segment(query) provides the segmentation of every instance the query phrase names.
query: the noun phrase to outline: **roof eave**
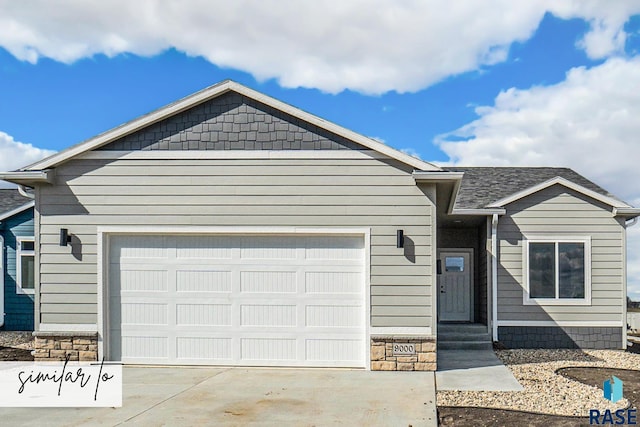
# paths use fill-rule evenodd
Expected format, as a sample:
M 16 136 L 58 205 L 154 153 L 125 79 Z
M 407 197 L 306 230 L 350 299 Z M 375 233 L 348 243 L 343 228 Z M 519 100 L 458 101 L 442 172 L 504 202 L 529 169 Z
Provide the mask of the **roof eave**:
M 506 209 L 502 208 L 489 208 L 467 209 L 463 208 L 461 209 L 455 209 L 451 210 L 450 214 L 455 215 L 466 215 L 483 216 L 502 215 L 506 215 Z
M 55 178 L 55 174 L 54 170 L 31 170 L 27 171 L 0 172 L 0 180 L 2 180 L 20 185 L 31 186 L 39 184 L 50 184 L 54 182 Z

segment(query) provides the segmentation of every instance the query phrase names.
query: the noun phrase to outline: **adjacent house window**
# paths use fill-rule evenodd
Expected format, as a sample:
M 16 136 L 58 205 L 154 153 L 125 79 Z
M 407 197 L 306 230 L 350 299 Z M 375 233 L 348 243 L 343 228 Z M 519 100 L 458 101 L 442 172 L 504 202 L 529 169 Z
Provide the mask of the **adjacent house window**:
M 35 242 L 33 237 L 18 237 L 17 240 L 16 268 L 17 288 L 18 292 L 31 294 L 34 293 L 35 279 Z
M 590 254 L 590 237 L 528 237 L 524 242 L 524 271 L 526 290 L 524 304 L 586 305 L 590 304 L 590 273 L 591 269 Z

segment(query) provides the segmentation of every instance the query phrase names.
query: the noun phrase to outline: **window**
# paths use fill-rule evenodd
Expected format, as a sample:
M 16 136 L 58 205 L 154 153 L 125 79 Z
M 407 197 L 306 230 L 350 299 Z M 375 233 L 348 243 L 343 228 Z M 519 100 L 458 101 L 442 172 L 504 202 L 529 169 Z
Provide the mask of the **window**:
M 17 274 L 17 291 L 20 293 L 26 293 L 30 294 L 34 293 L 35 277 L 35 243 L 33 237 L 18 237 L 17 240 L 16 268 Z
M 445 257 L 445 271 L 448 272 L 463 272 L 464 270 L 464 257 L 459 257 L 455 256 L 457 257 Z
M 575 305 L 590 305 L 590 237 L 538 237 L 528 237 L 524 242 L 524 270 L 526 290 L 524 297 L 524 304 Z

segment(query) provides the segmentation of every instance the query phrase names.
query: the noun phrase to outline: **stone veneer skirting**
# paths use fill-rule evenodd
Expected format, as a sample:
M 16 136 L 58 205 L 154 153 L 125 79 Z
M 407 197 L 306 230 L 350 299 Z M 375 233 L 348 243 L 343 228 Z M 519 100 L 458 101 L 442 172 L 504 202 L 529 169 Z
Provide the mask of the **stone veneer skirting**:
M 435 338 L 431 337 L 401 336 L 371 336 L 371 371 L 436 371 L 436 343 Z M 408 356 L 393 356 L 393 343 L 412 343 L 416 345 L 416 354 Z
M 622 345 L 622 327 L 551 327 L 499 326 L 498 331 L 499 341 L 509 348 L 570 348 L 593 349 L 620 349 Z
M 34 361 L 57 361 L 64 360 L 68 355 L 70 361 L 97 361 L 98 349 L 97 351 L 98 336 L 96 332 L 47 332 L 37 331 L 32 333 L 35 337 L 34 350 Z

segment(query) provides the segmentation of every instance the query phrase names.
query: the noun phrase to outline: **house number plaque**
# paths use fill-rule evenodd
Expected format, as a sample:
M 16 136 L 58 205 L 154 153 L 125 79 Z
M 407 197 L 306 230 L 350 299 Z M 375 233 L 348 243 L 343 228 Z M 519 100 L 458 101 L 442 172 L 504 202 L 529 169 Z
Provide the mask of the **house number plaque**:
M 394 343 L 393 346 L 393 356 L 411 355 L 415 355 L 416 353 L 416 348 L 414 343 Z

